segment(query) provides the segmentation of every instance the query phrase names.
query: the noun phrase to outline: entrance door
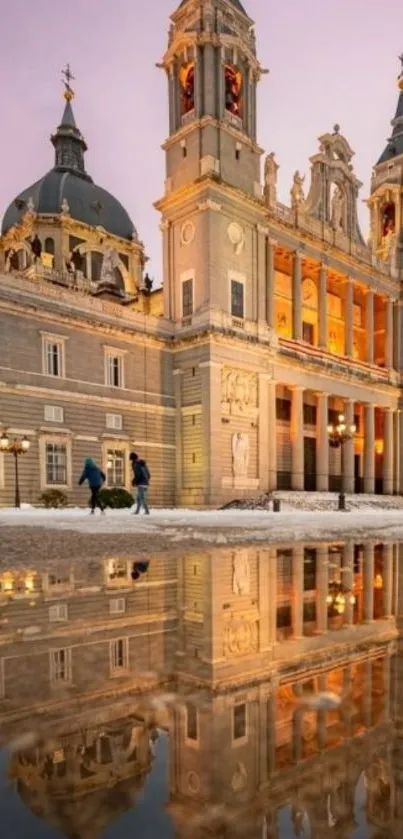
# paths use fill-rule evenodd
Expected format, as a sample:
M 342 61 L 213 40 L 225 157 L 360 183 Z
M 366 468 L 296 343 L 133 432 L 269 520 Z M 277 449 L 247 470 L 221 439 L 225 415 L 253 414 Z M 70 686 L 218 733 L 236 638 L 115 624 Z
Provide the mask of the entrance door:
M 313 437 L 304 437 L 304 489 L 307 491 L 316 491 L 316 439 Z
M 360 466 L 361 460 L 359 454 L 354 454 L 354 466 L 355 486 L 355 490 L 354 488 L 355 493 L 363 493 L 363 481 L 360 475 Z

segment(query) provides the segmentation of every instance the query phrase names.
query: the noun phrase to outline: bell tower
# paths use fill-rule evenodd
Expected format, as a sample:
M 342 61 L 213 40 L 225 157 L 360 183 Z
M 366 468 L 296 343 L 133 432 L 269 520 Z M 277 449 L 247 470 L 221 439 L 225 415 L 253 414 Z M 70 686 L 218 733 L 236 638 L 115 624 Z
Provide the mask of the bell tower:
M 162 229 L 164 233 L 164 264 L 165 314 L 176 321 L 186 318 L 202 306 L 215 306 L 228 311 L 227 279 L 223 278 L 224 260 L 230 261 L 233 254 L 246 256 L 246 230 L 240 219 L 243 200 L 263 206 L 260 167 L 261 150 L 256 141 L 256 88 L 263 71 L 256 56 L 256 42 L 253 23 L 239 0 L 183 0 L 171 18 L 168 47 L 159 66 L 166 71 L 168 83 L 169 111 L 169 135 L 163 146 L 166 158 L 165 196 L 155 205 L 162 213 Z M 240 273 L 252 272 L 252 264 L 242 264 L 242 258 L 234 268 Z M 221 245 L 216 237 L 225 221 L 217 217 L 223 212 L 228 216 L 225 230 L 220 230 Z M 210 276 L 214 260 L 214 277 Z M 264 223 L 263 209 L 260 222 Z
M 398 277 L 403 271 L 403 55 L 400 55 L 401 71 L 397 81 L 399 92 L 398 102 L 395 116 L 391 123 L 392 127 L 392 133 L 382 154 L 374 168 L 371 184 L 371 195 L 368 202 L 371 215 L 371 243 L 375 256 L 390 263 L 392 273 Z

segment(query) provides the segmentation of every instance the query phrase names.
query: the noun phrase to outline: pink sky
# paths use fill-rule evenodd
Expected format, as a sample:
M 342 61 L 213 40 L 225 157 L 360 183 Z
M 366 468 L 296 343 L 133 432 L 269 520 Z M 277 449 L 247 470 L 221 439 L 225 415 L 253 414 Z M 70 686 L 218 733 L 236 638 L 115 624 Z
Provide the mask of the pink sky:
M 0 183 L 0 216 L 17 193 L 51 169 L 54 154 L 48 138 L 59 122 L 63 106 L 60 70 L 68 60 L 76 77 L 74 108 L 77 122 L 88 143 L 87 169 L 96 182 L 113 192 L 129 211 L 150 256 L 150 274 L 161 280 L 161 249 L 157 215 L 151 203 L 163 193 L 164 157 L 160 147 L 167 133 L 167 93 L 165 75 L 154 66 L 164 52 L 173 0 L 69 0 L 68 4 L 59 0 L 12 1 L 0 0 L 2 15 L 2 43 L 0 54 L 2 129 L 0 135 L 1 178 Z M 259 58 L 271 72 L 261 80 L 259 96 L 258 139 L 266 151 L 275 151 L 279 165 L 279 199 L 288 203 L 292 174 L 297 168 L 309 175 L 308 158 L 317 151 L 317 137 L 338 123 L 356 153 L 354 160 L 357 175 L 363 182 L 360 199 L 367 197 L 372 166 L 383 149 L 397 100 L 398 55 L 403 49 L 403 0 L 323 0 L 322 4 L 315 0 L 245 0 L 245 8 L 256 23 Z M 367 233 L 366 209 L 359 201 L 363 233 Z

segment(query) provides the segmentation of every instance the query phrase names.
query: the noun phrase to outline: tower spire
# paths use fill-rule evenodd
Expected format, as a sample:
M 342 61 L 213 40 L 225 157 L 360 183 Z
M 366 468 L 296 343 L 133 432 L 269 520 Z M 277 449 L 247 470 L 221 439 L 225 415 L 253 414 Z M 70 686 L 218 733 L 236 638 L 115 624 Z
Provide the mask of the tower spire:
M 401 64 L 401 68 L 397 80 L 397 84 L 399 91 L 399 96 L 395 115 L 391 123 L 393 130 L 386 147 L 377 164 L 379 164 L 403 154 L 403 53 L 398 57 Z
M 75 94 L 70 84 L 75 78 L 72 73 L 68 62 L 66 68 L 62 70 L 62 80 L 64 87 L 64 92 L 65 106 L 61 122 L 56 131 L 51 138 L 52 143 L 55 149 L 55 169 L 64 171 L 68 171 L 86 179 L 91 180 L 85 171 L 84 154 L 87 149 L 87 146 L 83 137 L 76 124 L 71 103 Z

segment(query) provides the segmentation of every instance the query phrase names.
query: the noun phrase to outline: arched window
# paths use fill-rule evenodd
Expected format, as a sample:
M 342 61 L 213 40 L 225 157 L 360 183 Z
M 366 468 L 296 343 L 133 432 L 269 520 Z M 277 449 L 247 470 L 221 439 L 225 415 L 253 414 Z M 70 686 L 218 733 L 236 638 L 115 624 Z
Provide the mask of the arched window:
M 193 110 L 195 105 L 195 99 L 194 95 L 195 91 L 195 67 L 193 62 L 189 62 L 182 65 L 179 73 L 181 100 L 181 116 L 185 115 Z
M 392 202 L 388 202 L 383 206 L 382 211 L 382 237 L 385 237 L 395 232 L 395 204 Z
M 243 83 L 242 74 L 238 68 L 231 65 L 226 65 L 224 70 L 225 86 L 225 108 L 232 114 L 242 119 L 243 113 Z
M 55 255 L 55 246 L 54 239 L 48 236 L 45 240 L 45 245 L 44 249 L 47 254 Z

